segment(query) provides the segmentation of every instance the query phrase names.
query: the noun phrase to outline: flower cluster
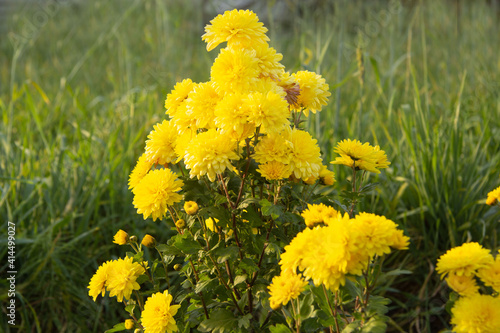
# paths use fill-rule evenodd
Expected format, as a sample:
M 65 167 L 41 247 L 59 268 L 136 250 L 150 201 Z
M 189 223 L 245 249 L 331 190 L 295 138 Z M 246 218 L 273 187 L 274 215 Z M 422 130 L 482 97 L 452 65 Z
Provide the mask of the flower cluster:
M 320 222 L 325 225 L 306 229 L 297 235 L 285 249 L 280 262 L 282 274 L 297 274 L 297 270 L 306 278 L 312 280 L 316 286 L 323 285 L 334 292 L 342 285 L 344 285 L 346 277 L 350 275 L 360 275 L 367 270 L 369 264 L 374 257 L 390 253 L 390 247 L 401 250 L 408 248 L 409 238 L 403 235 L 402 230 L 397 229 L 397 225 L 384 217 L 368 213 L 362 213 L 351 219 L 347 214 L 343 216 L 332 208 L 324 205 L 310 205 L 303 215 L 308 225 L 313 226 Z M 279 287 L 273 285 L 269 289 L 274 290 Z
M 456 332 L 500 332 L 500 299 L 497 294 L 500 293 L 500 250 L 495 259 L 490 251 L 484 248 L 479 243 L 471 242 L 462 245 L 449 250 L 438 259 L 436 270 L 446 281 L 449 287 L 456 292 L 462 297 L 455 303 L 452 309 L 452 323 Z M 492 288 L 496 296 L 480 294 L 480 281 L 484 286 Z
M 368 143 L 362 144 L 360 141 L 347 139 L 340 142 L 334 150 L 336 152 L 341 156 L 330 163 L 335 164 L 342 164 L 354 168 L 377 173 L 381 172 L 377 169 L 387 168 L 390 164 L 385 153 L 378 145 L 373 147 Z

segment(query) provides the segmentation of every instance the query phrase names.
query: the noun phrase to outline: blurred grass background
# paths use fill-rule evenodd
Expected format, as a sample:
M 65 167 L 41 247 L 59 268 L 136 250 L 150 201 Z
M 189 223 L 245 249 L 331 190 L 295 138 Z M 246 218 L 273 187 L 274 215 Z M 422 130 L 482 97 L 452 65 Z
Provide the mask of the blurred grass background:
M 87 295 L 87 283 L 101 262 L 124 255 L 124 251 L 110 242 L 119 227 L 140 236 L 148 232 L 166 240 L 169 232 L 159 224 L 144 220 L 134 211 L 126 180 L 153 125 L 164 118 L 163 101 L 176 82 L 188 77 L 197 82 L 208 81 L 210 66 L 218 51 L 207 53 L 201 38 L 204 25 L 224 7 L 208 1 L 157 0 L 153 1 L 61 1 L 35 2 L 12 9 L 0 37 L 0 217 L 2 234 L 0 252 L 2 272 L 6 271 L 7 257 L 6 240 L 7 220 L 17 223 L 16 246 L 18 328 L 9 328 L 3 312 L 0 322 L 7 332 L 101 332 L 124 319 L 124 313 L 114 300 L 105 299 L 96 303 Z M 411 249 L 392 258 L 388 265 L 414 272 L 394 281 L 388 277 L 380 291 L 392 299 L 390 332 L 435 332 L 448 327 L 449 317 L 445 309 L 449 291 L 433 271 L 436 259 L 449 248 L 472 240 L 497 251 L 500 211 L 483 204 L 488 192 L 500 185 L 500 20 L 497 1 L 287 1 L 282 8 L 279 1 L 261 2 L 259 15 L 270 31 L 271 45 L 284 55 L 283 63 L 289 71 L 308 69 L 323 74 L 333 93 L 328 106 L 307 121 L 310 129 L 318 139 L 326 162 L 334 158 L 333 147 L 344 137 L 380 145 L 393 164 L 373 180 L 380 184 L 361 206 L 363 210 L 383 214 L 397 222 L 412 239 Z M 337 174 L 338 190 L 345 186 L 346 169 L 330 166 Z M 2 276 L 0 300 L 5 313 L 7 283 Z

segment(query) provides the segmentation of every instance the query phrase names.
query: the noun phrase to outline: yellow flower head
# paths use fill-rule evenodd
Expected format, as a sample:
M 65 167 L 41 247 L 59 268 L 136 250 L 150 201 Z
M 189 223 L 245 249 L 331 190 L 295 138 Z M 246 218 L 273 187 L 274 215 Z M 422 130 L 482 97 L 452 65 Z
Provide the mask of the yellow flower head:
M 199 208 L 197 203 L 194 201 L 188 201 L 184 203 L 184 208 L 185 212 L 189 215 L 194 215 L 198 212 Z
M 465 275 L 470 276 L 474 275 L 476 271 L 482 268 L 488 267 L 492 264 L 494 260 L 489 250 L 484 248 L 479 244 L 475 242 L 465 243 L 461 246 L 455 247 L 449 250 L 438 259 L 437 263 L 436 270 L 441 276 L 442 279 L 446 274 L 453 273 L 459 276 Z
M 300 93 L 300 87 L 294 80 L 294 79 L 288 72 L 282 71 L 279 75 L 278 85 L 284 89 L 285 93 L 285 98 L 291 108 L 296 109 L 300 109 L 298 102 L 298 97 Z
M 334 151 L 341 155 L 331 162 L 333 164 L 341 164 L 376 173 L 380 173 L 379 168 L 387 168 L 390 163 L 388 161 L 384 151 L 380 150 L 379 146 L 373 147 L 368 143 L 362 144 L 360 141 L 347 139 L 338 143 Z
M 206 82 L 195 85 L 186 101 L 186 107 L 195 122 L 196 128 L 203 128 L 207 129 L 215 127 L 215 114 L 214 114 L 216 106 L 221 99 L 221 97 L 215 90 L 213 82 Z
M 251 93 L 244 99 L 243 103 L 249 107 L 250 111 L 248 121 L 252 122 L 256 127 L 260 126 L 263 133 L 269 133 L 273 132 L 278 133 L 282 131 L 284 127 L 289 125 L 289 120 L 288 118 L 290 114 L 286 100 L 280 95 L 273 91 L 270 91 L 265 93 L 259 92 L 255 92 Z
M 180 135 L 178 137 L 175 144 L 175 153 L 177 154 L 178 158 L 176 161 L 176 163 L 183 159 L 186 153 L 187 148 L 191 142 L 197 135 L 196 131 L 188 130 L 190 131 L 186 131 Z
M 133 329 L 135 326 L 134 321 L 131 319 L 126 319 L 125 322 L 125 328 L 128 330 Z
M 500 332 L 500 298 L 487 295 L 474 294 L 473 296 L 460 298 L 454 305 L 451 311 L 452 315 L 451 324 L 454 325 L 453 331 L 457 333 L 495 333 Z
M 190 131 L 196 131 L 199 129 L 196 125 L 197 121 L 193 115 L 192 109 L 188 109 L 187 99 L 178 107 L 174 117 L 173 117 L 171 121 L 173 124 L 176 131 L 180 135 Z
M 161 123 L 154 125 L 154 130 L 151 131 L 146 142 L 146 149 L 145 153 L 149 161 L 152 162 L 163 165 L 168 163 L 175 162 L 177 156 L 175 152 L 175 143 L 178 136 L 178 133 L 172 122 L 165 120 Z
M 325 223 L 323 224 L 328 224 L 328 221 L 333 218 L 336 218 L 339 212 L 332 207 L 324 205 L 323 202 L 319 204 L 308 204 L 308 208 L 301 213 L 301 216 L 304 218 L 306 226 L 311 228 L 318 224 Z
M 160 292 L 154 294 L 147 299 L 144 305 L 144 309 L 141 316 L 141 322 L 144 328 L 144 333 L 167 333 L 176 332 L 178 329 L 174 317 L 181 305 L 172 305 L 172 297 L 167 290 L 162 293 Z
M 278 180 L 287 178 L 291 175 L 291 171 L 289 166 L 277 161 L 273 161 L 264 164 L 260 164 L 257 170 L 262 176 L 268 180 Z
M 107 261 L 102 264 L 98 269 L 91 279 L 88 287 L 89 291 L 89 294 L 95 302 L 97 297 L 100 293 L 103 297 L 106 291 L 105 287 L 107 279 L 108 273 L 108 268 L 111 261 Z
M 124 245 L 128 243 L 129 241 L 129 234 L 124 231 L 120 229 L 114 236 L 114 240 L 113 243 L 115 243 L 119 245 Z
M 335 173 L 332 171 L 328 170 L 327 166 L 323 165 L 322 164 L 319 174 L 319 178 L 320 176 L 321 182 L 325 185 L 326 185 L 330 186 L 334 184 L 336 180 L 335 179 Z
M 263 44 L 253 47 L 256 52 L 256 57 L 258 60 L 258 67 L 259 65 L 261 75 L 265 77 L 269 77 L 273 79 L 278 79 L 281 73 L 284 69 L 284 66 L 280 62 L 284 56 L 280 53 L 277 53 L 274 48 L 270 47 L 266 44 Z
M 295 128 L 290 132 L 290 139 L 292 150 L 290 164 L 292 171 L 296 178 L 302 179 L 306 179 L 310 177 L 318 177 L 322 164 L 320 153 L 320 149 L 317 143 L 317 140 L 312 138 L 308 132 Z
M 152 236 L 148 234 L 146 234 L 143 238 L 141 242 L 141 244 L 145 246 L 150 248 L 154 248 L 156 245 L 156 239 Z
M 129 257 L 112 261 L 109 265 L 107 273 L 108 275 L 106 285 L 107 290 L 110 292 L 110 297 L 116 296 L 118 302 L 122 302 L 123 298 L 130 299 L 130 296 L 133 290 L 140 290 L 140 285 L 135 281 L 139 276 L 145 273 L 144 268 L 139 263 L 133 262 L 133 258 Z
M 221 52 L 214 62 L 211 69 L 211 79 L 214 83 L 215 89 L 219 94 L 234 93 L 241 93 L 252 90 L 257 83 L 260 72 L 260 69 L 258 65 L 258 60 L 255 56 L 255 51 L 253 51 L 242 49 L 222 49 Z
M 203 41 L 207 42 L 207 50 L 210 51 L 216 47 L 221 43 L 228 42 L 228 46 L 252 47 L 261 44 L 265 44 L 269 39 L 266 35 L 267 30 L 259 20 L 256 14 L 249 10 L 239 10 L 235 9 L 231 11 L 227 11 L 223 14 L 219 15 L 209 22 L 212 24 L 205 27 L 205 33 L 202 37 Z
M 177 175 L 169 169 L 157 169 L 148 173 L 141 182 L 133 190 L 134 197 L 133 202 L 135 208 L 137 208 L 138 214 L 143 214 L 145 219 L 152 215 L 153 221 L 160 219 L 166 215 L 167 207 L 182 200 L 182 196 L 176 192 L 180 191 L 183 185 L 182 180 L 176 180 Z
M 285 305 L 292 299 L 297 299 L 300 293 L 304 290 L 308 283 L 301 276 L 289 271 L 281 272 L 281 276 L 275 276 L 272 280 L 272 284 L 268 287 L 270 295 L 270 305 L 273 310 L 277 310 L 281 305 Z
M 302 108 L 305 115 L 308 117 L 309 111 L 316 113 L 316 111 L 321 111 L 323 105 L 328 104 L 328 98 L 331 94 L 329 91 L 329 86 L 321 76 L 313 72 L 305 71 L 300 71 L 291 75 L 300 88 L 300 92 L 298 96 L 296 108 L 300 110 Z
M 209 217 L 205 221 L 206 226 L 209 230 L 213 232 L 217 232 L 216 227 L 217 229 L 217 227 L 216 223 L 220 221 L 218 219 Z
M 258 163 L 263 164 L 270 162 L 276 161 L 285 164 L 289 164 L 291 158 L 292 146 L 290 142 L 284 135 L 275 133 L 270 133 L 261 139 L 255 147 L 255 151 L 254 158 Z
M 454 273 L 450 273 L 445 279 L 449 287 L 456 292 L 462 296 L 471 296 L 478 293 L 479 288 L 474 277 L 475 276 L 469 276 L 463 275 L 459 276 Z
M 500 249 L 498 255 L 497 253 L 495 260 L 492 264 L 478 270 L 477 275 L 486 286 L 490 286 L 498 293 L 500 293 Z
M 215 123 L 218 128 L 222 129 L 221 133 L 235 133 L 241 136 L 244 133 L 248 133 L 247 129 L 250 128 L 253 133 L 254 125 L 249 123 L 249 118 L 251 110 L 247 104 L 243 102 L 244 98 L 244 94 L 228 94 L 218 104 L 215 110 Z
M 132 189 L 139 184 L 146 175 L 151 169 L 154 163 L 148 159 L 148 158 L 145 152 L 144 154 L 140 156 L 135 167 L 134 168 L 129 177 L 129 189 Z
M 228 136 L 220 133 L 213 129 L 208 130 L 208 131 L 198 134 L 190 143 L 186 149 L 184 160 L 187 169 L 190 169 L 190 178 L 196 176 L 199 178 L 206 174 L 211 181 L 215 181 L 217 174 L 222 174 L 226 168 L 232 169 L 230 160 L 238 160 L 239 157 L 235 151 L 237 145 Z
M 194 84 L 191 79 L 185 79 L 181 82 L 178 82 L 174 87 L 170 94 L 168 94 L 165 102 L 165 108 L 167 109 L 166 114 L 168 114 L 172 117 L 174 117 L 177 110 L 180 105 L 185 101 L 188 96 L 189 92 L 194 88 Z
M 499 202 L 500 202 L 500 187 L 499 187 L 494 190 L 488 193 L 486 201 L 486 204 L 493 206 L 494 205 Z

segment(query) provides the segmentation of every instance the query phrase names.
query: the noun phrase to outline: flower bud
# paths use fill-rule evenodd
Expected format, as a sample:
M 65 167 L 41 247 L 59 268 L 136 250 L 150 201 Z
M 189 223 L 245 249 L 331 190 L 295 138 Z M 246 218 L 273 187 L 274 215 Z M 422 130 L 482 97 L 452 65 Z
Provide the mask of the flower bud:
M 193 201 L 186 201 L 184 205 L 184 209 L 188 215 L 194 215 L 198 212 L 199 208 L 197 203 Z
M 124 231 L 120 229 L 114 236 L 114 240 L 113 243 L 115 243 L 119 245 L 124 245 L 128 243 L 130 239 L 128 234 Z
M 175 224 L 177 228 L 181 229 L 181 230 L 185 228 L 186 227 L 186 223 L 183 219 L 179 219 Z
M 154 237 L 148 234 L 146 234 L 142 240 L 141 244 L 145 246 L 150 248 L 154 248 L 156 245 L 156 241 Z
M 182 268 L 182 264 L 175 264 L 173 268 L 174 268 L 175 271 L 180 271 Z
M 135 325 L 133 320 L 131 319 L 126 319 L 125 322 L 125 328 L 128 330 L 133 329 Z

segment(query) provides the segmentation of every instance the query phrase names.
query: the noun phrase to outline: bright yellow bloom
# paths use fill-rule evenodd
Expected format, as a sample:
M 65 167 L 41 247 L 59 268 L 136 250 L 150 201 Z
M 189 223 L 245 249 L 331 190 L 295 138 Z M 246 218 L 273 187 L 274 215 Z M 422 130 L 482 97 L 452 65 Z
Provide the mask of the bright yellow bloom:
M 292 171 L 296 178 L 302 179 L 306 179 L 309 177 L 318 177 L 322 164 L 320 153 L 320 149 L 317 144 L 317 140 L 312 138 L 308 132 L 294 128 L 290 133 L 290 139 L 292 150 L 290 164 Z
M 248 132 L 246 128 L 250 127 L 252 133 L 255 126 L 249 123 L 249 118 L 251 111 L 250 107 L 245 103 L 243 101 L 246 95 L 240 94 L 228 94 L 219 102 L 215 110 L 215 123 L 218 128 L 222 129 L 221 133 L 233 133 L 233 130 L 238 136 Z
M 284 69 L 284 66 L 280 62 L 284 56 L 280 53 L 277 53 L 274 48 L 270 47 L 266 44 L 262 44 L 253 48 L 256 52 L 256 56 L 260 70 L 261 75 L 265 77 L 269 77 L 273 79 L 278 79 L 281 73 Z
M 165 102 L 165 108 L 167 109 L 166 114 L 168 114 L 172 117 L 174 117 L 178 107 L 185 101 L 188 96 L 189 92 L 194 88 L 194 84 L 191 79 L 185 79 L 181 82 L 178 82 L 174 87 L 170 94 L 168 94 Z
M 135 167 L 134 168 L 129 177 L 129 189 L 132 189 L 136 187 L 142 180 L 151 169 L 154 163 L 148 159 L 147 155 L 144 152 L 144 154 L 140 156 Z
M 490 286 L 498 293 L 500 293 L 500 249 L 498 253 L 494 262 L 490 265 L 484 268 L 478 269 L 477 276 L 483 281 L 486 286 Z
M 88 287 L 89 291 L 89 294 L 95 302 L 97 297 L 100 293 L 103 297 L 106 291 L 105 287 L 107 279 L 108 273 L 108 268 L 111 262 L 112 261 L 107 261 L 102 264 L 98 269 L 91 279 Z
M 499 187 L 494 190 L 488 193 L 486 204 L 493 206 L 494 205 L 499 202 L 500 202 L 500 187 Z
M 140 285 L 135 281 L 139 276 L 145 273 L 145 269 L 139 263 L 133 262 L 133 258 L 129 257 L 112 261 L 109 265 L 107 273 L 108 275 L 106 285 L 107 290 L 110 292 L 110 297 L 116 296 L 118 302 L 122 302 L 124 298 L 129 299 L 133 290 L 140 290 Z
M 231 11 L 227 11 L 223 14 L 219 15 L 209 22 L 212 24 L 205 27 L 205 33 L 202 37 L 203 41 L 207 42 L 207 50 L 210 51 L 216 47 L 221 43 L 228 42 L 228 46 L 252 47 L 258 45 L 266 43 L 269 39 L 266 35 L 267 30 L 254 12 L 247 10 L 239 10 L 235 9 Z
M 257 83 L 260 72 L 260 69 L 258 65 L 258 60 L 255 56 L 255 51 L 240 49 L 222 49 L 220 54 L 215 60 L 211 69 L 211 79 L 214 83 L 215 89 L 219 94 L 234 93 L 243 93 L 251 90 Z
M 294 80 L 294 79 L 288 72 L 282 71 L 279 76 L 278 85 L 284 89 L 285 93 L 285 98 L 291 108 L 296 109 L 300 109 L 298 102 L 298 97 L 300 93 L 300 88 L 298 84 Z
M 262 176 L 268 180 L 278 180 L 287 178 L 291 175 L 291 171 L 289 166 L 277 161 L 273 161 L 264 164 L 260 164 L 257 170 Z
M 198 212 L 199 208 L 197 203 L 194 201 L 188 201 L 184 203 L 184 208 L 185 212 L 189 215 L 194 215 Z
M 459 276 L 454 273 L 450 273 L 445 279 L 449 287 L 456 292 L 462 296 L 471 296 L 478 293 L 479 287 L 476 282 L 475 276 L 469 276 L 463 275 Z
M 149 161 L 158 164 L 164 165 L 175 161 L 177 157 L 175 153 L 175 142 L 178 136 L 178 132 L 170 121 L 165 120 L 161 123 L 154 125 L 154 130 L 151 131 L 146 142 L 146 149 L 145 153 Z
M 193 115 L 192 109 L 188 109 L 187 102 L 187 98 L 184 102 L 179 105 L 174 116 L 171 121 L 173 124 L 178 134 L 181 135 L 186 132 L 193 131 L 197 131 L 198 129 L 196 125 L 197 121 Z
M 216 223 L 220 221 L 218 219 L 209 217 L 205 221 L 206 226 L 209 230 L 213 232 L 217 232 L 216 227 L 217 229 L 217 227 Z
M 113 243 L 115 243 L 119 245 L 124 245 L 128 243 L 129 241 L 129 234 L 124 231 L 120 229 L 114 236 L 114 240 Z
M 125 323 L 125 328 L 128 330 L 133 329 L 135 326 L 134 321 L 131 319 L 126 319 L 124 325 Z
M 154 248 L 156 245 L 156 239 L 152 236 L 148 234 L 146 234 L 141 242 L 141 244 L 145 246 L 150 248 Z
M 275 276 L 272 280 L 272 284 L 268 287 L 270 295 L 270 305 L 273 310 L 277 310 L 281 305 L 286 305 L 290 300 L 298 298 L 301 292 L 304 290 L 308 283 L 299 275 L 293 273 L 289 271 L 281 272 L 281 276 Z
M 500 298 L 487 295 L 476 294 L 470 297 L 462 297 L 455 303 L 451 311 L 452 315 L 451 324 L 454 325 L 453 331 L 457 333 L 496 333 L 500 332 Z
M 280 133 L 284 128 L 284 127 L 289 125 L 289 120 L 288 118 L 290 114 L 286 100 L 280 95 L 273 91 L 270 91 L 265 93 L 257 92 L 250 93 L 244 100 L 243 103 L 249 107 L 250 111 L 248 118 L 248 121 L 252 122 L 256 127 L 260 126 L 263 133 L 272 133 L 270 132 Z
M 319 174 L 319 176 L 323 184 L 326 185 L 330 186 L 334 184 L 336 180 L 335 179 L 335 173 L 332 171 L 328 170 L 327 166 L 323 165 L 322 164 Z
M 331 94 L 329 91 L 329 86 L 321 76 L 313 72 L 305 71 L 300 71 L 291 75 L 295 82 L 299 85 L 300 91 L 298 96 L 296 109 L 303 109 L 304 114 L 308 117 L 309 111 L 316 113 L 316 111 L 321 111 L 323 105 L 328 104 L 328 98 Z
M 181 134 L 177 139 L 175 145 L 175 153 L 177 154 L 178 158 L 176 161 L 176 163 L 183 159 L 186 153 L 187 148 L 191 142 L 197 135 L 196 131 L 189 130 Z
M 159 292 L 154 294 L 147 299 L 145 303 L 141 318 L 141 322 L 144 328 L 144 333 L 169 333 L 178 331 L 178 329 L 174 317 L 181 305 L 172 305 L 172 297 L 166 289 L 163 293 Z
M 322 223 L 327 224 L 330 219 L 337 217 L 337 215 L 340 213 L 331 206 L 327 206 L 322 203 L 318 204 L 308 204 L 308 208 L 301 213 L 301 216 L 304 218 L 306 226 L 311 228 L 318 224 Z
M 190 115 L 195 121 L 196 128 L 214 128 L 215 126 L 214 119 L 215 121 L 215 107 L 222 97 L 215 90 L 213 82 L 206 82 L 195 85 L 186 101 L 186 106 Z
M 183 185 L 182 180 L 176 180 L 177 175 L 169 169 L 159 169 L 149 172 L 143 179 L 133 190 L 134 197 L 133 202 L 135 208 L 137 208 L 138 214 L 143 214 L 145 220 L 151 215 L 154 221 L 165 216 L 167 211 L 167 206 L 170 206 L 177 202 L 181 201 L 182 196 L 176 192 L 180 191 Z
M 390 163 L 388 161 L 384 151 L 380 150 L 379 146 L 372 147 L 369 143 L 362 144 L 360 141 L 347 139 L 338 143 L 334 151 L 342 156 L 337 158 L 330 163 L 335 164 L 341 164 L 376 173 L 380 173 L 379 168 L 386 168 Z
M 262 138 L 255 147 L 255 151 L 254 158 L 258 163 L 263 164 L 270 162 L 276 161 L 285 164 L 289 164 L 290 162 L 292 150 L 292 146 L 290 141 L 286 139 L 284 135 L 275 133 L 270 133 Z
M 238 160 L 239 157 L 235 151 L 236 145 L 228 136 L 220 133 L 213 129 L 208 130 L 208 131 L 198 134 L 189 144 L 186 150 L 184 161 L 187 169 L 190 169 L 190 178 L 196 176 L 199 178 L 206 174 L 211 181 L 215 181 L 217 174 L 221 174 L 228 168 L 232 167 L 230 160 Z
M 455 247 L 449 250 L 439 258 L 437 262 L 436 271 L 440 274 L 442 279 L 447 273 L 453 273 L 459 276 L 465 275 L 470 276 L 474 275 L 477 270 L 488 267 L 492 264 L 494 260 L 489 250 L 484 248 L 479 244 L 475 242 L 465 243 L 461 246 Z

